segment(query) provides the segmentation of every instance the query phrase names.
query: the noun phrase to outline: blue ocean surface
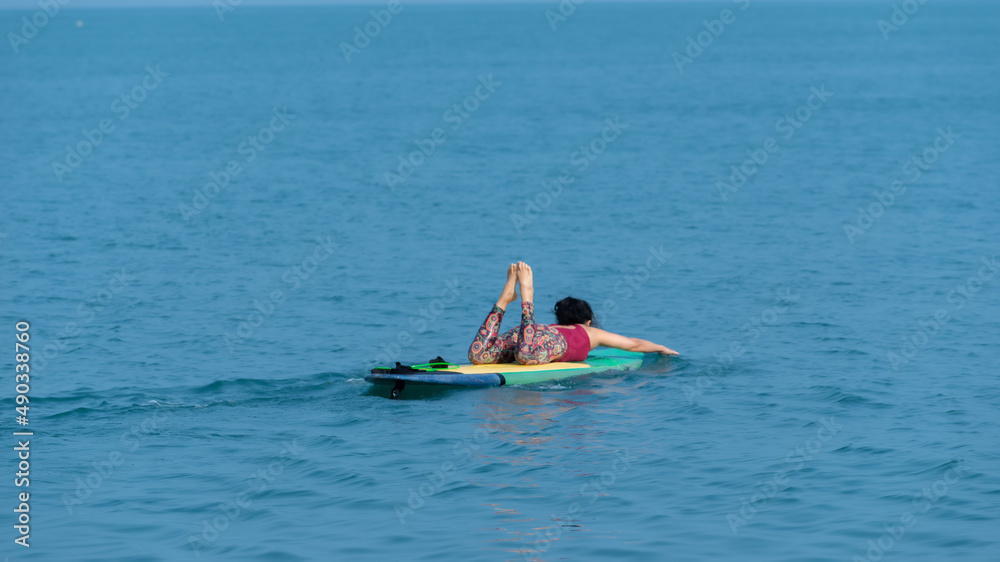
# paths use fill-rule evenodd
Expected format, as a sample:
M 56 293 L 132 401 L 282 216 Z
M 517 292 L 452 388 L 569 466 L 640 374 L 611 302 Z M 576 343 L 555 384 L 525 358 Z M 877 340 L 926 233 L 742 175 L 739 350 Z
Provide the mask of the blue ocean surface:
M 574 3 L 261 7 L 225 2 L 185 8 L 0 10 L 0 256 L 3 444 L 1 557 L 19 560 L 507 560 L 996 561 L 1000 550 L 1000 456 L 998 452 L 1000 333 L 1000 109 L 1000 4 L 982 1 Z M 362 379 L 372 367 L 442 358 L 464 364 L 471 339 L 499 294 L 507 265 L 519 259 L 534 267 L 536 320 L 553 323 L 552 305 L 567 294 L 590 301 L 604 329 L 676 348 L 679 358 L 647 356 L 642 368 L 523 386 L 404 393 L 395 401 Z M 30 324 L 30 408 L 25 426 L 16 422 L 15 339 L 20 321 Z M 16 485 L 18 432 L 30 431 L 30 488 Z M 15 543 L 19 516 L 30 517 L 30 548 Z M 30 492 L 30 514 L 16 513 L 21 492 Z M 514 302 L 503 329 L 520 322 Z

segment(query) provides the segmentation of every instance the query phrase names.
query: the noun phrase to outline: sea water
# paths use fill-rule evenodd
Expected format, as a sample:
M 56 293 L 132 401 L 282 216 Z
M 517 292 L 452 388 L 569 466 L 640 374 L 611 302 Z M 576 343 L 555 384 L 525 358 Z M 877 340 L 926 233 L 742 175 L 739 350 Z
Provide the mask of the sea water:
M 997 560 L 998 540 L 998 234 L 1000 10 L 995 2 L 753 2 L 378 5 L 342 7 L 257 7 L 226 2 L 179 9 L 80 9 L 69 3 L 51 17 L 35 7 L 1 13 L 0 259 L 4 427 L 3 555 L 13 560 Z M 521 259 L 534 267 L 536 321 L 553 322 L 552 305 L 567 294 L 590 301 L 604 329 L 676 348 L 680 358 L 648 357 L 642 369 L 519 387 L 405 393 L 394 402 L 362 380 L 375 365 L 465 360 L 469 343 L 499 294 L 507 265 Z M 30 323 L 31 369 L 28 426 L 15 424 L 15 323 Z M 32 430 L 29 488 L 16 486 L 15 430 Z M 30 549 L 14 543 L 17 492 L 30 492 Z M 516 301 L 505 318 L 504 330 L 520 322 Z

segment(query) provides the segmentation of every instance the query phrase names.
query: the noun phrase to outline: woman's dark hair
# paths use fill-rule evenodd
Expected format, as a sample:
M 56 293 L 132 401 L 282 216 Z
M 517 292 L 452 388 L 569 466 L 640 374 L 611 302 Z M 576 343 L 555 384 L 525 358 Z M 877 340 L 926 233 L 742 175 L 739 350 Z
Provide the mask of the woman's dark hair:
M 592 325 L 597 323 L 590 305 L 586 301 L 571 297 L 567 297 L 557 302 L 554 308 L 554 312 L 559 325 L 565 325 L 582 324 L 592 320 Z

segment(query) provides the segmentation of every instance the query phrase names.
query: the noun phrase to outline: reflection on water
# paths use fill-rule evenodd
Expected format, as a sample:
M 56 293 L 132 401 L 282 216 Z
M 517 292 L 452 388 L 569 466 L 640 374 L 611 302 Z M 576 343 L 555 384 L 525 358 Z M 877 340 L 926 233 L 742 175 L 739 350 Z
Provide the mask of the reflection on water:
M 655 379 L 679 370 L 679 361 L 661 360 L 647 363 L 640 371 L 629 373 L 608 373 L 559 381 L 559 389 L 540 384 L 490 390 L 474 411 L 480 427 L 489 432 L 491 438 L 506 443 L 508 447 L 493 447 L 493 454 L 480 453 L 475 461 L 486 466 L 496 463 L 517 467 L 515 479 L 498 483 L 495 478 L 470 479 L 472 484 L 496 488 L 495 501 L 484 503 L 498 518 L 498 526 L 484 529 L 493 531 L 496 536 L 483 541 L 519 555 L 519 560 L 546 561 L 559 541 L 573 537 L 611 535 L 617 531 L 594 530 L 585 521 L 599 512 L 601 499 L 613 494 L 613 487 L 632 465 L 638 452 L 618 445 L 608 430 L 600 425 L 599 419 L 618 416 L 640 424 L 641 403 L 656 399 L 646 389 L 656 387 Z

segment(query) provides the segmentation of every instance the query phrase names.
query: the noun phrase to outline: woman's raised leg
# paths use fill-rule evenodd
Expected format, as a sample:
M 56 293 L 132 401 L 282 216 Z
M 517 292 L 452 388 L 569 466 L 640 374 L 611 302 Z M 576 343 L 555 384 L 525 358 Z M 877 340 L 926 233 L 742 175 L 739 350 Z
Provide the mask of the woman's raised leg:
M 514 331 L 509 331 L 501 335 L 499 331 L 506 307 L 517 297 L 516 289 L 517 275 L 515 264 L 511 264 L 508 270 L 506 283 L 500 297 L 483 323 L 469 349 L 468 358 L 474 364 L 512 363 L 515 359 L 518 334 Z
M 546 364 L 557 360 L 564 355 L 568 347 L 566 340 L 558 331 L 548 325 L 535 324 L 533 310 L 533 280 L 530 266 L 519 261 L 517 269 L 518 282 L 521 288 L 521 294 L 522 318 L 520 328 L 520 334 L 515 357 L 517 363 L 528 365 Z

